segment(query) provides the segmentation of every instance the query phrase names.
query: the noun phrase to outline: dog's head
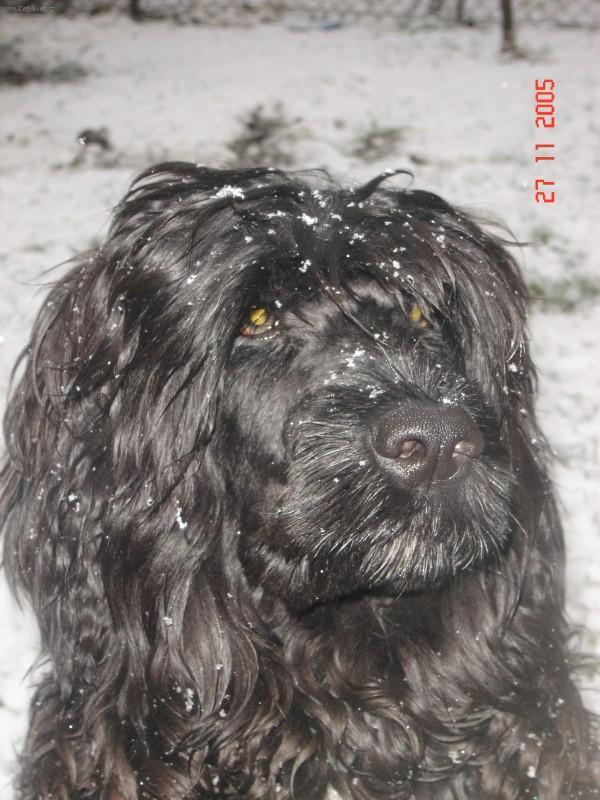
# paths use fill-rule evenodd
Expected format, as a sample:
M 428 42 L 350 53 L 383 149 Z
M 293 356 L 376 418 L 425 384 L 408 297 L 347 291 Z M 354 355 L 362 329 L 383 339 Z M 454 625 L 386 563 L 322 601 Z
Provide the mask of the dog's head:
M 269 173 L 222 176 L 213 194 L 230 196 L 216 234 L 201 243 L 198 291 L 235 309 L 226 322 L 220 404 L 211 445 L 214 461 L 224 466 L 227 493 L 236 521 L 238 553 L 252 581 L 290 602 L 305 605 L 365 590 L 400 592 L 433 587 L 457 572 L 492 560 L 510 539 L 515 482 L 522 467 L 514 446 L 523 416 L 530 413 L 531 375 L 524 335 L 525 292 L 516 267 L 499 242 L 436 196 L 423 192 L 384 190 L 380 185 L 385 175 L 355 192 L 342 190 L 329 180 Z M 231 249 L 224 256 L 224 239 Z
M 105 246 L 78 265 L 57 287 L 38 324 L 33 383 L 51 424 L 45 459 L 56 459 L 56 501 L 65 519 L 102 516 L 106 535 L 96 546 L 120 560 L 127 551 L 149 575 L 168 552 L 199 563 L 217 548 L 227 558 L 236 552 L 251 583 L 300 606 L 366 590 L 397 593 L 436 585 L 455 573 L 494 558 L 510 538 L 514 512 L 513 493 L 525 460 L 519 452 L 530 413 L 531 373 L 524 334 L 525 295 L 517 267 L 497 240 L 436 196 L 425 192 L 382 188 L 387 173 L 359 189 L 345 191 L 323 174 L 296 175 L 265 169 L 222 171 L 173 163 L 145 172 L 118 208 Z

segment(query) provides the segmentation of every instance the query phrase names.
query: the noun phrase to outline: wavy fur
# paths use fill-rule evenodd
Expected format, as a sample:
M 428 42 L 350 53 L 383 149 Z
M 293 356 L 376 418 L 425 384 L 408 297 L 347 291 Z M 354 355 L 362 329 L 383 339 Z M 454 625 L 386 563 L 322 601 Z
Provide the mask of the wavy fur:
M 573 682 L 563 592 L 563 539 L 547 471 L 547 451 L 534 418 L 532 369 L 525 332 L 526 294 L 518 269 L 498 239 L 433 194 L 382 188 L 383 176 L 356 190 L 343 189 L 323 174 L 292 174 L 266 169 L 222 171 L 173 162 L 144 172 L 117 209 L 105 244 L 79 260 L 52 289 L 38 316 L 5 417 L 8 457 L 2 473 L 1 516 L 5 539 L 5 565 L 15 592 L 27 598 L 37 615 L 48 665 L 34 696 L 19 785 L 21 800 L 183 800 L 221 798 L 321 800 L 330 785 L 354 800 L 570 799 L 597 797 L 590 723 Z M 369 434 L 383 413 L 409 399 L 462 407 L 481 429 L 486 447 L 464 483 L 418 490 L 400 489 L 373 455 Z M 266 336 L 239 336 L 250 306 L 267 307 L 278 323 Z M 416 331 L 406 313 L 417 302 L 432 326 Z

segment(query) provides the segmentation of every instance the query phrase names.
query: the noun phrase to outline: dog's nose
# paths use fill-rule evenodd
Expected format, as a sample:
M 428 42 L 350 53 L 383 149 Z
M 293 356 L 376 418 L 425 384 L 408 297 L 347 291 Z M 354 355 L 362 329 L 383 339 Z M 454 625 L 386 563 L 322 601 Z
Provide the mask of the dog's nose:
M 402 404 L 379 420 L 373 433 L 373 443 L 376 454 L 385 460 L 384 464 L 392 469 L 400 484 L 407 488 L 413 488 L 436 481 L 444 481 L 467 469 L 473 459 L 479 456 L 483 449 L 483 438 L 480 429 L 471 417 L 462 409 L 455 407 L 448 408 L 431 403 L 416 401 L 409 401 Z

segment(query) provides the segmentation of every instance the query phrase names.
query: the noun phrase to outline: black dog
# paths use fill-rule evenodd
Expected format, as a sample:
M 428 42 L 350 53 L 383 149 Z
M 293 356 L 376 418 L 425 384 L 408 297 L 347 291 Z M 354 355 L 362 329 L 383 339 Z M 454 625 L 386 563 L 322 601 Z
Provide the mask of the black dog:
M 6 565 L 15 589 L 30 599 L 38 618 L 50 667 L 36 691 L 19 792 L 27 800 L 324 799 L 328 786 L 355 800 L 561 800 L 596 797 L 590 722 L 574 686 L 563 607 L 563 541 L 533 408 L 533 373 L 525 335 L 526 296 L 520 272 L 499 241 L 432 193 L 381 188 L 389 173 L 356 190 L 344 190 L 324 175 L 296 175 L 265 169 L 222 172 L 175 162 L 144 173 L 117 210 L 107 241 L 55 285 L 35 325 L 6 417 L 9 457 L 2 478 Z

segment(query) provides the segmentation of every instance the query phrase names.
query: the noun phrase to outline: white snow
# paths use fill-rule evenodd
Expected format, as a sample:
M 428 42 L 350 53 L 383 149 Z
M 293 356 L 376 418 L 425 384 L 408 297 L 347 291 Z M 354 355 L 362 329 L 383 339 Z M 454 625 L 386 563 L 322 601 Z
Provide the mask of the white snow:
M 240 187 L 236 187 L 228 185 L 224 186 L 216 192 L 215 197 L 218 198 L 230 197 L 243 199 L 245 195 L 243 191 Z
M 180 531 L 181 530 L 185 530 L 188 526 L 188 522 L 184 520 L 182 514 L 183 514 L 181 506 L 176 506 L 176 513 L 175 517 L 176 523 Z
M 332 31 L 294 32 L 275 25 L 247 29 L 184 27 L 161 21 L 139 25 L 108 14 L 85 19 L 12 14 L 0 33 L 0 43 L 18 36 L 30 57 L 64 57 L 89 67 L 91 75 L 79 83 L 29 84 L 21 88 L 2 88 L 0 192 L 4 222 L 0 248 L 0 389 L 4 398 L 12 364 L 23 346 L 42 295 L 35 287 L 49 279 L 41 271 L 98 242 L 106 231 L 110 210 L 139 170 L 158 160 L 178 159 L 224 167 L 233 156 L 225 144 L 240 134 L 240 119 L 261 102 L 268 110 L 280 101 L 287 117 L 296 121 L 288 142 L 296 167 L 326 166 L 343 180 L 368 178 L 387 168 L 406 167 L 416 172 L 414 186 L 438 192 L 452 202 L 503 218 L 518 238 L 535 244 L 521 255 L 527 275 L 543 285 L 560 280 L 600 279 L 598 208 L 600 152 L 597 147 L 599 34 L 583 30 L 524 28 L 518 33 L 528 59 L 507 62 L 499 57 L 497 30 L 457 29 L 408 32 L 356 25 Z M 564 511 L 568 553 L 568 601 L 572 620 L 585 626 L 584 646 L 600 655 L 600 533 L 599 304 L 581 302 L 573 311 L 534 311 L 531 322 L 534 352 L 541 372 L 540 417 L 557 454 L 556 478 Z M 37 632 L 29 615 L 19 610 L 0 585 L 0 796 L 9 799 L 14 753 L 24 731 L 29 681 L 25 674 L 36 654 Z M 534 143 L 542 141 L 533 125 L 533 80 L 552 77 L 557 85 L 556 163 L 542 169 L 533 163 Z M 356 154 L 356 140 L 375 124 L 401 132 L 393 154 L 364 163 Z M 105 156 L 82 150 L 76 139 L 83 129 L 106 127 L 116 150 Z M 539 207 L 533 200 L 533 184 L 537 177 L 552 177 L 557 181 L 558 203 Z M 405 187 L 410 179 L 402 175 L 390 180 Z M 235 187 L 226 187 L 228 196 L 239 196 Z

